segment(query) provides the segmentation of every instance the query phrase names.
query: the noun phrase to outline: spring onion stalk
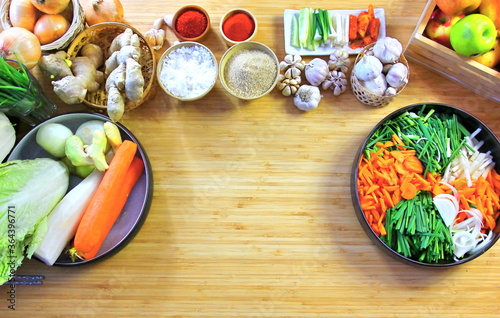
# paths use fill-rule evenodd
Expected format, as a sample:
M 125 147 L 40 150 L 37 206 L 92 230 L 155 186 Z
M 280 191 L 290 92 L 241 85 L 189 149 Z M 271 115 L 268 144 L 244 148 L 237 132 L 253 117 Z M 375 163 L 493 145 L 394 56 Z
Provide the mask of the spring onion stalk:
M 33 126 L 41 121 L 50 117 L 56 109 L 56 105 L 46 98 L 36 78 L 31 75 L 24 65 L 17 61 L 0 58 L 0 108 L 2 112 L 19 118 Z
M 348 30 L 348 17 L 337 14 L 333 17 L 328 10 L 307 8 L 300 9 L 298 14 L 292 16 L 291 29 L 291 37 L 290 42 L 292 46 L 309 50 L 315 50 L 322 46 L 341 46 L 347 44 Z
M 36 99 L 36 96 L 29 96 L 29 86 L 31 81 L 28 74 L 28 72 L 18 61 L 19 67 L 14 67 L 6 60 L 0 58 L 0 108 L 9 108 L 11 107 L 24 98 L 28 98 L 34 103 Z

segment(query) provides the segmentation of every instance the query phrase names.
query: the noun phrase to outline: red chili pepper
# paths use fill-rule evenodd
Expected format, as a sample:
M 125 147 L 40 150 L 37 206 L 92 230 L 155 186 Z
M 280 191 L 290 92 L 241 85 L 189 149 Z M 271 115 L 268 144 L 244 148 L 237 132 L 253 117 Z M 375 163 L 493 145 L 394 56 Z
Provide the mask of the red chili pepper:
M 254 21 L 246 13 L 240 12 L 229 17 L 224 21 L 222 29 L 223 29 L 224 35 L 228 38 L 233 41 L 242 41 L 246 40 L 251 36 L 254 31 L 255 27 Z
M 188 10 L 180 14 L 176 21 L 175 28 L 178 33 L 182 36 L 186 38 L 194 38 L 200 36 L 204 32 L 207 27 L 207 19 L 205 15 L 199 11 L 195 10 Z

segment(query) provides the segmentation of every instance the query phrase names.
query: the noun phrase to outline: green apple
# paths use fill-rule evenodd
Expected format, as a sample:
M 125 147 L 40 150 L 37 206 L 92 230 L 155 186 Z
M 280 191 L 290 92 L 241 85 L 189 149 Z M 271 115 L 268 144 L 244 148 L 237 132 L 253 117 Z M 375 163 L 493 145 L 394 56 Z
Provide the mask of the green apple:
M 452 26 L 450 33 L 450 40 L 452 48 L 459 54 L 466 56 L 474 56 L 486 53 L 494 47 L 496 39 L 497 33 L 495 25 L 491 19 L 485 15 L 481 14 L 470 14 L 459 20 L 457 23 Z

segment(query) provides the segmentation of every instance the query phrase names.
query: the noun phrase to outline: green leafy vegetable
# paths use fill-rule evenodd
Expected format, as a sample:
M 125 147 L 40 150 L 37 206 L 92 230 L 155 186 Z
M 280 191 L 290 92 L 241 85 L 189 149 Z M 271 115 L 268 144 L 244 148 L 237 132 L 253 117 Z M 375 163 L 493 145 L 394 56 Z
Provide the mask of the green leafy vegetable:
M 380 237 L 389 247 L 406 257 L 428 263 L 436 263 L 440 261 L 447 261 L 453 260 L 454 251 L 452 238 L 450 229 L 444 223 L 432 201 L 432 194 L 427 191 L 421 191 L 417 196 L 410 200 L 402 200 L 393 208 L 387 210 L 385 227 L 387 235 Z
M 405 144 L 407 148 L 416 150 L 417 156 L 422 162 L 425 168 L 424 177 L 429 172 L 442 174 L 447 166 L 456 156 L 466 141 L 465 136 L 471 135 L 460 122 L 455 114 L 451 115 L 442 113 L 436 114 L 433 108 L 426 113 L 425 107 L 421 107 L 423 108 L 417 113 L 406 112 L 393 119 L 389 120 L 374 133 L 369 140 L 365 149 L 365 153 L 369 158 L 369 153 L 377 150 L 376 142 L 384 142 L 391 139 L 392 135 L 396 134 Z
M 69 174 L 66 167 L 61 162 L 46 158 L 10 161 L 0 165 L 0 284 L 8 281 L 22 262 L 25 255 L 30 258 L 40 243 L 47 230 L 47 216 L 66 193 L 69 183 Z

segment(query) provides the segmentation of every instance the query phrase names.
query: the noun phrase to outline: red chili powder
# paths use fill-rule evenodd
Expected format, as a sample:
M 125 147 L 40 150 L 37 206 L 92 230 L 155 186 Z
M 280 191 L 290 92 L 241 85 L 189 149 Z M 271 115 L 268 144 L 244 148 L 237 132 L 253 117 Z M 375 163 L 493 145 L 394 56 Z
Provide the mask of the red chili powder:
M 200 36 L 204 32 L 207 27 L 207 19 L 205 15 L 199 11 L 195 10 L 187 10 L 179 15 L 176 21 L 175 26 L 176 31 L 182 36 L 186 38 L 194 38 Z
M 233 41 L 242 41 L 247 40 L 251 36 L 254 31 L 255 26 L 254 22 L 250 16 L 243 12 L 239 12 L 229 17 L 224 21 L 222 29 L 226 37 Z

